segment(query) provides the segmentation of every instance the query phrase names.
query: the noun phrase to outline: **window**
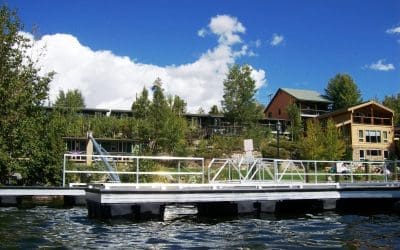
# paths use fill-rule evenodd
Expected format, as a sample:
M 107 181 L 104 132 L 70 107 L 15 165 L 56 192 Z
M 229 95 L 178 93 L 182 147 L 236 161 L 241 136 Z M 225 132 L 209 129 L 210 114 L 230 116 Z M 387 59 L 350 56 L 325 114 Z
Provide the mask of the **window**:
M 375 143 L 380 143 L 381 141 L 381 131 L 371 130 L 366 130 L 366 142 Z
M 360 150 L 359 152 L 360 154 L 360 158 L 359 156 L 360 160 L 364 160 L 365 159 L 364 150 Z
M 388 135 L 387 131 L 383 131 L 382 134 L 383 132 L 383 142 L 387 143 L 388 141 Z
M 381 150 L 367 150 L 367 156 L 381 156 Z
M 364 131 L 362 130 L 357 131 L 360 133 L 358 133 L 359 135 L 359 142 L 364 142 Z
M 384 159 L 388 159 L 389 157 L 389 153 L 386 149 L 384 152 Z
M 281 115 L 281 109 L 278 109 L 278 115 Z

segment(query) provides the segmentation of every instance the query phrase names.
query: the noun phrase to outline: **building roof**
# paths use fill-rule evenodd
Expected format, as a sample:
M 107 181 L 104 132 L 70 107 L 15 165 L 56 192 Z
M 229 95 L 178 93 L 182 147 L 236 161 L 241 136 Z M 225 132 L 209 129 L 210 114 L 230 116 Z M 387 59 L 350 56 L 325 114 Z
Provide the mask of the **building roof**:
M 296 89 L 286 88 L 281 88 L 279 89 L 285 92 L 299 100 L 304 101 L 322 102 L 325 103 L 332 103 L 332 101 L 323 96 L 319 93 L 315 91 L 311 90 Z
M 395 112 L 391 109 L 373 100 L 371 100 L 369 101 L 363 102 L 361 103 L 350 107 L 339 109 L 329 113 L 321 115 L 318 117 L 319 119 L 329 117 L 331 116 L 353 111 L 370 105 L 374 105 L 388 112 L 393 113 Z

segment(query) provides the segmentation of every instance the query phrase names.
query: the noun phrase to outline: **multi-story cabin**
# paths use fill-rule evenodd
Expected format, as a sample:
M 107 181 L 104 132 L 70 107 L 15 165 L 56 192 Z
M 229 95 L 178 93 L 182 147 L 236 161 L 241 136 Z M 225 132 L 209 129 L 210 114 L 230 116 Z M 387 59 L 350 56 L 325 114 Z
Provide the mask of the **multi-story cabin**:
M 285 121 L 289 120 L 289 116 L 287 112 L 287 107 L 291 104 L 296 104 L 300 110 L 300 114 L 302 118 L 314 118 L 318 116 L 329 112 L 332 101 L 326 98 L 319 93 L 315 91 L 311 90 L 293 89 L 285 88 L 279 88 L 275 95 L 265 109 L 264 114 L 266 119 L 284 120 Z
M 374 101 L 369 101 L 351 107 L 338 110 L 318 117 L 320 121 L 331 119 L 336 123 L 336 126 L 342 130 L 345 136 L 346 141 L 351 144 L 353 160 L 384 160 L 389 158 L 389 153 L 393 151 L 394 131 L 393 118 L 394 112 L 390 109 Z

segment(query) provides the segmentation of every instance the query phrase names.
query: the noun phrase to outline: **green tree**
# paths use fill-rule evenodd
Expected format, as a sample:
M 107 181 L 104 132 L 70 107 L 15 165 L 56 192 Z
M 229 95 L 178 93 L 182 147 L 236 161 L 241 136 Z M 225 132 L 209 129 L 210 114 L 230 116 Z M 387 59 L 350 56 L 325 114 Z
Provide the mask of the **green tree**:
M 185 101 L 178 96 L 176 95 L 172 98 L 171 96 L 170 99 L 170 104 L 169 104 L 174 114 L 179 115 L 177 116 L 182 116 L 186 113 L 186 109 L 187 105 Z
M 301 118 L 300 114 L 300 110 L 296 104 L 291 104 L 287 106 L 286 111 L 288 114 L 291 125 L 290 126 L 290 131 L 292 138 L 293 141 L 299 141 L 302 137 L 302 135 L 303 131 Z
M 347 74 L 337 74 L 334 78 L 330 79 L 327 86 L 325 90 L 326 95 L 333 103 L 333 109 L 335 110 L 352 106 L 357 104 L 362 101 L 361 97 L 361 93 L 356 84 L 353 80 L 351 76 Z
M 62 90 L 59 91 L 59 94 L 54 104 L 55 107 L 70 108 L 85 108 L 85 103 L 84 98 L 80 90 L 76 89 L 72 90 L 68 90 L 66 93 Z
M 235 65 L 230 68 L 230 69 L 226 79 L 224 81 L 224 90 L 222 106 L 224 115 L 229 120 L 241 124 L 247 124 L 256 122 L 260 118 L 262 117 L 258 111 L 257 104 L 254 97 L 256 92 L 256 88 L 255 81 L 251 76 L 252 70 L 250 66 L 246 65 L 243 66 Z
M 220 112 L 217 105 L 213 105 L 210 109 L 209 114 L 212 115 L 217 115 L 222 113 Z
M 136 99 L 132 105 L 132 111 L 135 118 L 140 119 L 148 117 L 150 113 L 150 107 L 151 103 L 148 96 L 148 91 L 144 86 L 139 98 L 137 96 Z
M 344 157 L 345 151 L 345 143 L 342 137 L 341 131 L 337 128 L 333 120 L 329 119 L 326 124 L 325 128 L 323 131 L 323 136 L 321 139 L 323 143 L 324 147 L 323 160 L 340 160 Z
M 393 110 L 394 112 L 394 124 L 396 125 L 400 125 L 400 93 L 397 93 L 397 95 L 385 96 L 384 100 L 383 101 L 383 105 Z
M 324 152 L 325 151 L 324 146 L 323 139 L 322 139 L 324 135 L 323 135 L 321 127 L 318 121 L 310 120 L 309 119 L 306 123 L 306 132 L 301 141 L 301 155 L 303 159 L 312 160 L 319 160 L 323 158 Z
M 39 73 L 39 69 L 36 62 L 29 57 L 27 52 L 32 46 L 32 42 L 18 32 L 23 29 L 23 27 L 16 12 L 8 9 L 6 6 L 0 6 L 0 13 L 0 132 L 0 183 L 6 183 L 12 173 L 22 173 L 24 184 L 34 184 L 39 183 L 44 184 L 57 182 L 55 170 L 52 166 L 56 165 L 47 148 L 50 139 L 48 135 L 48 122 L 40 106 L 45 101 L 48 94 L 49 83 L 54 73 L 50 73 L 43 76 Z

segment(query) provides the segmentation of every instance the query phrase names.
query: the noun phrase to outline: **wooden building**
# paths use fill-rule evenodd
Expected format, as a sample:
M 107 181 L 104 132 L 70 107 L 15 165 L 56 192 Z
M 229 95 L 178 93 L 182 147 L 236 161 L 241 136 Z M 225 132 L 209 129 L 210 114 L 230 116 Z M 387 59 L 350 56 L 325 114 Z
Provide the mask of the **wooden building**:
M 371 161 L 378 160 L 387 160 L 394 148 L 394 128 L 393 121 L 394 111 L 374 101 L 369 101 L 351 107 L 338 110 L 319 116 L 318 119 L 322 121 L 329 119 L 331 119 L 335 122 L 337 127 L 341 128 L 347 142 L 351 145 L 353 160 L 367 160 Z
M 317 92 L 312 90 L 293 89 L 285 88 L 279 88 L 275 95 L 265 109 L 264 114 L 266 119 L 283 120 L 290 120 L 287 111 L 287 107 L 291 104 L 296 104 L 300 110 L 301 118 L 314 118 L 322 114 L 329 113 L 332 102 Z

